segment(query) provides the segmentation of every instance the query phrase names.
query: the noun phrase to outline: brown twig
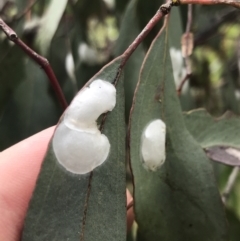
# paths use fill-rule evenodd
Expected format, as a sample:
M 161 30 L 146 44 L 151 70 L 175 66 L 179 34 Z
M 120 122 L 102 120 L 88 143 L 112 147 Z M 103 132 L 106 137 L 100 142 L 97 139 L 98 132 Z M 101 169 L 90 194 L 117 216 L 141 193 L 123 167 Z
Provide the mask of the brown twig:
M 226 203 L 226 202 L 229 196 L 231 191 L 232 191 L 233 187 L 236 182 L 239 172 L 239 167 L 234 167 L 230 175 L 225 188 L 222 194 L 222 200 L 225 205 Z
M 124 57 L 120 67 L 120 71 L 122 69 L 132 54 L 135 50 L 142 42 L 148 34 L 153 28 L 162 18 L 164 16 L 170 12 L 171 8 L 174 4 L 173 5 L 173 1 L 168 1 L 167 3 L 162 5 L 153 17 L 148 23 L 145 27 L 133 42 L 126 50 L 123 54 L 123 58 Z
M 217 5 L 221 4 L 230 5 L 237 8 L 240 8 L 240 1 L 238 0 L 174 0 L 172 1 L 176 4 L 182 5 L 183 4 L 192 4 L 209 5 Z
M 13 42 L 18 46 L 32 59 L 39 65 L 42 67 L 49 79 L 59 100 L 60 103 L 64 110 L 66 109 L 68 105 L 62 91 L 57 79 L 47 59 L 41 56 L 34 51 L 26 45 L 8 25 L 0 18 L 0 28 L 6 35 L 9 40 Z

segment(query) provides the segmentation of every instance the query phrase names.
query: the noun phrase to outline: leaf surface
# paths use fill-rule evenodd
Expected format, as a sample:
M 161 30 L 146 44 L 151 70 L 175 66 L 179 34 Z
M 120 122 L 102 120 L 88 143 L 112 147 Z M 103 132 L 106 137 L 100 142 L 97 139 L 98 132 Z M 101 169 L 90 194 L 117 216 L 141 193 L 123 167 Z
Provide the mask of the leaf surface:
M 9 80 L 7 77 L 3 78 L 1 84 L 8 80 L 9 85 L 14 84 L 10 93 L 5 104 L 0 121 L 0 151 L 1 151 L 34 134 L 54 125 L 60 117 L 62 111 L 59 104 L 56 102 L 56 98 L 49 90 L 49 82 L 44 72 L 31 59 L 19 58 L 16 55 L 16 61 L 18 62 L 16 71 L 21 67 L 21 71 L 17 72 L 10 70 L 6 71 L 6 74 L 9 74 Z M 16 80 L 16 83 L 12 82 Z
M 182 115 L 181 110 L 174 83 L 168 45 L 168 31 L 165 27 L 153 43 L 146 57 L 142 68 L 131 116 L 130 141 L 131 164 L 133 172 L 135 188 L 134 195 L 135 199 L 135 212 L 136 220 L 139 226 L 138 234 L 138 240 L 145 241 L 203 241 L 227 241 L 227 236 L 225 215 L 224 211 L 213 173 L 212 166 L 201 147 L 193 138 L 186 129 Z M 158 170 L 154 172 L 148 171 L 143 167 L 141 153 L 141 139 L 142 133 L 147 124 L 152 121 L 160 118 L 165 122 L 167 127 L 166 152 L 166 160 L 164 165 Z
M 22 241 L 54 240 L 63 241 L 69 240 L 74 241 L 82 241 L 109 240 L 124 241 L 126 238 L 126 201 L 125 160 L 125 135 L 124 112 L 124 100 L 123 79 L 121 77 L 117 86 L 117 103 L 113 111 L 108 114 L 105 122 L 103 132 L 108 138 L 111 145 L 110 154 L 105 162 L 90 173 L 83 175 L 75 175 L 68 172 L 59 165 L 52 148 L 52 143 L 50 143 L 36 186 L 30 205 L 26 219 L 22 239 Z M 90 81 L 100 78 L 110 82 L 114 81 L 121 59 L 122 58 L 118 58 L 105 67 L 95 76 Z
M 212 117 L 207 111 L 203 109 L 194 110 L 184 114 L 184 118 L 186 126 L 189 131 L 199 144 L 204 148 L 208 148 L 214 146 L 228 146 L 238 148 L 240 148 L 240 118 L 236 116 L 232 115 L 232 116 L 228 115 L 228 114 L 217 119 Z

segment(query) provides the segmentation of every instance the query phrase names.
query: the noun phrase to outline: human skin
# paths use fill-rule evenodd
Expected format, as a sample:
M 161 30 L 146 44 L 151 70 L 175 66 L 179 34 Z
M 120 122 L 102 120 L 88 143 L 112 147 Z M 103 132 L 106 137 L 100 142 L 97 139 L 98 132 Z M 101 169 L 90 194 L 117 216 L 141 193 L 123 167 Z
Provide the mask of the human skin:
M 20 236 L 29 201 L 33 192 L 43 159 L 46 152 L 49 141 L 53 133 L 55 127 L 51 127 L 47 129 L 25 140 L 24 140 L 0 153 L 0 220 L 0 240 L 9 241 L 19 241 Z M 128 231 L 133 223 L 134 216 L 133 215 L 133 210 L 132 208 L 127 211 L 127 217 Z M 127 204 L 129 204 L 132 200 L 131 194 L 127 190 Z

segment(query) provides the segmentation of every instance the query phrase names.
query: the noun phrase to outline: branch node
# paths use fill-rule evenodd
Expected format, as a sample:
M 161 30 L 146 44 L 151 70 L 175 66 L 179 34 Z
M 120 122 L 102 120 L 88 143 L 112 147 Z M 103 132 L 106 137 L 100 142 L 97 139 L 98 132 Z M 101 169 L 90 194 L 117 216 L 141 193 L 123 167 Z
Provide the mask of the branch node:
M 17 38 L 18 40 L 18 38 L 17 34 L 13 33 L 9 35 L 9 40 L 13 41 L 14 42 Z
M 160 6 L 160 9 L 164 15 L 166 15 L 170 12 L 172 5 L 172 1 L 170 1 Z

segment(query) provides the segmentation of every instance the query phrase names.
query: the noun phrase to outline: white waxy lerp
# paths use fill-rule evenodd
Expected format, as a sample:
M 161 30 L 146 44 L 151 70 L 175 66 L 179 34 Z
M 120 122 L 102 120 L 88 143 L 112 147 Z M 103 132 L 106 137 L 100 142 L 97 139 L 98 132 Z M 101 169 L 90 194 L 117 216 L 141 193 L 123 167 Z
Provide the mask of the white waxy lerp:
M 141 151 L 143 163 L 144 167 L 148 170 L 155 171 L 160 167 L 162 166 L 165 161 L 166 156 L 165 152 L 166 130 L 166 125 L 160 118 L 149 123 L 145 129 L 144 130 L 142 135 L 141 146 Z
M 98 130 L 96 120 L 101 114 L 114 109 L 116 102 L 116 89 L 112 84 L 106 81 L 98 79 L 92 82 L 89 87 L 84 87 L 74 99 L 66 111 L 62 122 L 58 126 L 54 134 L 53 141 L 53 149 L 59 163 L 67 170 L 72 173 L 79 174 L 85 174 L 91 171 L 95 168 L 103 163 L 108 157 L 110 150 L 110 144 L 108 138 Z

